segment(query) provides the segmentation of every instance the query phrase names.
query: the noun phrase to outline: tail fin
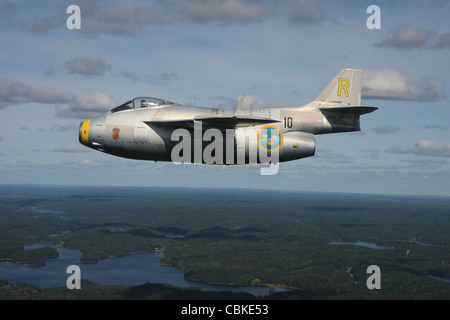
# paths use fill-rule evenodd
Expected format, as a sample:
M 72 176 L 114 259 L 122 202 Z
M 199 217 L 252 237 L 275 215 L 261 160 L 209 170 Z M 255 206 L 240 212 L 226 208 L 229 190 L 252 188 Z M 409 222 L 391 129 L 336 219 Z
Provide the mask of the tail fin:
M 351 69 L 342 69 L 335 77 L 319 95 L 317 96 L 316 101 L 327 102 L 331 104 L 335 107 L 342 106 L 342 107 L 355 106 L 360 106 L 361 102 L 361 94 L 362 72 L 361 70 Z
M 360 115 L 366 114 L 374 111 L 378 109 L 377 107 L 365 106 L 361 106 L 361 93 L 362 71 L 354 69 L 343 69 L 336 76 L 318 96 L 315 100 L 318 108 L 325 117 L 328 122 L 325 133 L 336 132 L 341 132 L 360 131 Z

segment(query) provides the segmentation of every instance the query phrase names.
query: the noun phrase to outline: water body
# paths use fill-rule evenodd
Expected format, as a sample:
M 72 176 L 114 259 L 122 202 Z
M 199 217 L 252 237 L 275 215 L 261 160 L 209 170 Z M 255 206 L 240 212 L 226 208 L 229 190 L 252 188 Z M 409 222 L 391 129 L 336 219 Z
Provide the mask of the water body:
M 64 220 L 69 220 L 69 218 L 63 215 L 67 213 L 64 211 L 53 210 L 41 209 L 33 207 L 31 209 L 32 212 L 40 214 L 45 214 L 49 213 L 50 214 L 57 214 L 61 215 L 59 217 Z
M 433 279 L 447 283 L 450 283 L 450 279 L 440 277 L 429 275 L 427 276 Z
M 389 246 L 381 246 L 374 243 L 371 243 L 359 241 L 357 242 L 330 242 L 327 244 L 338 245 L 350 245 L 363 247 L 378 250 L 393 249 L 393 247 Z
M 6 279 L 12 283 L 24 282 L 33 284 L 42 288 L 65 287 L 67 279 L 71 274 L 66 274 L 67 266 L 76 265 L 80 267 L 82 279 L 103 285 L 121 285 L 134 286 L 146 283 L 164 283 L 183 288 L 192 287 L 199 287 L 204 290 L 211 291 L 246 292 L 258 296 L 268 295 L 271 288 L 264 286 L 241 286 L 211 285 L 195 281 L 185 280 L 183 271 L 175 267 L 160 265 L 159 261 L 163 258 L 163 253 L 158 252 L 135 254 L 117 258 L 106 259 L 92 264 L 79 262 L 82 255 L 81 250 L 56 247 L 51 244 L 36 244 L 24 246 L 24 251 L 49 246 L 54 248 L 59 252 L 59 256 L 55 258 L 47 258 L 45 266 L 31 267 L 7 261 L 0 263 L 0 279 Z M 284 288 L 274 288 L 274 292 L 288 291 Z
M 63 211 L 51 210 L 35 208 L 33 208 L 35 207 L 31 208 L 31 211 L 35 213 L 42 213 L 59 214 L 64 214 L 67 212 Z
M 413 240 L 407 242 L 412 243 L 414 243 L 418 245 L 425 246 L 438 246 L 440 245 L 430 243 L 426 243 L 415 241 L 411 241 Z

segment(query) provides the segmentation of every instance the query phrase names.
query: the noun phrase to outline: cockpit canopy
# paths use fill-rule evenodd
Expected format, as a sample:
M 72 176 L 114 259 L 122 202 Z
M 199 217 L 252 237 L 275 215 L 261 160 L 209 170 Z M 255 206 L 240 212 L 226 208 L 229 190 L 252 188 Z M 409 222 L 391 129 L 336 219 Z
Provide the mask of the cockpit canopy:
M 118 112 L 120 111 L 134 109 L 151 107 L 169 105 L 174 105 L 175 103 L 166 100 L 150 97 L 137 97 L 111 110 L 112 113 Z

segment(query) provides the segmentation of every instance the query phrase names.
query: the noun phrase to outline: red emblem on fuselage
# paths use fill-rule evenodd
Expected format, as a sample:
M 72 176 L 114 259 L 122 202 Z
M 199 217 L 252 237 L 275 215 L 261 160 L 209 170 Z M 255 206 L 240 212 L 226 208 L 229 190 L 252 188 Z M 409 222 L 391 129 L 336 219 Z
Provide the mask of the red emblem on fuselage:
M 117 140 L 119 138 L 119 134 L 120 130 L 119 128 L 115 128 L 111 131 L 113 131 L 113 135 L 112 136 L 114 140 Z

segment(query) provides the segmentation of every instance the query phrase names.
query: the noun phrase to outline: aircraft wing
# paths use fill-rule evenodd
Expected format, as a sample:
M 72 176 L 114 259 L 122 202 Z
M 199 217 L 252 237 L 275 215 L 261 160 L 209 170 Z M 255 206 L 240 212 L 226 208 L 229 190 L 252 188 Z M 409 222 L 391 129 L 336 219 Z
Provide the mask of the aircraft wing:
M 233 129 L 237 127 L 243 127 L 247 126 L 260 125 L 268 123 L 282 122 L 280 120 L 276 120 L 268 118 L 253 116 L 244 115 L 242 116 L 220 117 L 201 116 L 202 115 L 192 118 L 188 119 L 172 120 L 166 120 L 144 121 L 148 126 L 159 125 L 177 128 L 183 128 L 190 129 L 194 128 L 194 123 L 202 121 L 202 125 L 205 130 L 209 128 L 228 129 Z
M 202 121 L 203 124 L 209 125 L 215 127 L 215 126 L 223 128 L 229 128 L 242 127 L 256 125 L 260 125 L 268 123 L 281 122 L 281 121 L 268 118 L 254 116 L 250 116 L 246 115 L 241 116 L 237 116 L 227 117 L 218 117 L 202 116 L 198 116 L 193 119 L 196 121 Z

